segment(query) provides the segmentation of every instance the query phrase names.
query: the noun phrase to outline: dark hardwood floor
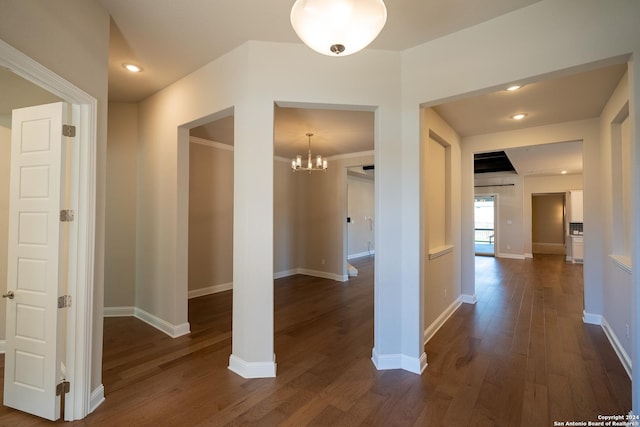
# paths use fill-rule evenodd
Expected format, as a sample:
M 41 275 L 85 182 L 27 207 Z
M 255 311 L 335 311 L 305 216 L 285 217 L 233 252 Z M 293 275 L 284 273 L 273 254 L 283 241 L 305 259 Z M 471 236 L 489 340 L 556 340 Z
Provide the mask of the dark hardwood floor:
M 373 342 L 373 258 L 364 258 L 353 262 L 361 274 L 347 283 L 302 276 L 280 279 L 275 282 L 275 346 L 278 378 L 246 380 L 226 369 L 231 348 L 231 291 L 190 300 L 191 335 L 172 339 L 135 318 L 105 318 L 103 379 L 106 401 L 84 420 L 67 424 L 82 426 L 219 426 L 227 425 L 344 426 L 552 426 L 554 421 L 595 420 L 598 414 L 625 414 L 631 407 L 631 383 L 600 327 L 582 323 L 582 266 L 565 263 L 560 256 L 542 256 L 525 261 L 476 257 L 478 304 L 461 306 L 426 346 L 428 365 L 422 377 L 403 371 L 376 371 L 370 359 Z M 27 426 L 52 424 L 7 408 L 0 408 L 0 426 Z

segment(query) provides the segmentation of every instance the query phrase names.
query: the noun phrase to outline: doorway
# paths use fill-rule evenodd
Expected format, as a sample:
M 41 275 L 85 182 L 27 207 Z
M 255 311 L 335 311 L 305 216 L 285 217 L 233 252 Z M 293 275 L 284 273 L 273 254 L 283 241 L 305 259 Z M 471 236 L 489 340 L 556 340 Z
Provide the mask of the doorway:
M 223 313 L 232 313 L 231 304 L 231 291 L 233 287 L 233 261 L 234 169 L 234 116 L 230 110 L 225 115 L 212 117 L 211 121 L 189 129 L 189 140 L 188 261 L 188 316 L 191 332 L 195 333 L 208 326 L 193 322 L 191 315 L 203 312 L 209 312 L 209 316 L 217 318 L 224 314 L 223 333 L 231 333 L 231 317 Z M 228 293 L 225 297 L 229 304 L 224 306 L 212 305 L 214 300 L 210 295 L 222 292 Z
M 375 113 L 369 109 L 336 109 L 335 105 L 323 107 L 319 105 L 295 104 L 277 101 L 274 107 L 274 142 L 273 195 L 274 249 L 273 253 L 274 275 L 274 303 L 276 308 L 286 305 L 292 307 L 287 310 L 276 310 L 274 321 L 276 335 L 294 324 L 316 323 L 317 316 L 329 321 L 334 314 L 327 312 L 318 312 L 316 307 L 305 310 L 292 311 L 294 307 L 304 307 L 309 297 L 304 293 L 311 288 L 323 293 L 324 300 L 337 298 L 335 304 L 345 308 L 346 301 L 339 295 L 354 291 L 363 283 L 373 283 L 373 256 L 375 248 L 374 161 Z M 274 344 L 279 361 L 291 357 L 292 348 L 304 342 L 301 337 L 286 345 L 280 340 Z M 351 225 L 362 227 L 361 233 L 356 237 L 352 232 Z M 327 161 L 326 168 L 318 169 L 324 162 L 318 162 L 316 155 Z M 357 258 L 350 267 L 347 259 L 351 257 Z M 360 264 L 365 266 L 361 272 L 356 271 Z M 352 223 L 346 223 L 350 215 Z
M 23 54 L 0 40 L 0 68 L 4 68 L 39 89 L 47 92 L 58 100 L 67 101 L 71 106 L 71 123 L 77 130 L 74 139 L 78 148 L 71 160 L 72 185 L 70 190 L 75 212 L 75 231 L 71 234 L 69 242 L 70 249 L 67 293 L 72 296 L 73 303 L 68 310 L 67 327 L 65 331 L 57 331 L 67 335 L 65 350 L 67 355 L 66 378 L 73 385 L 65 400 L 65 410 L 62 416 L 65 420 L 81 419 L 96 408 L 104 399 L 104 392 L 100 384 L 91 389 L 91 361 L 100 356 L 92 353 L 93 331 L 100 327 L 101 323 L 97 323 L 93 329 L 88 326 L 93 324 L 94 252 L 95 246 L 96 194 L 97 132 L 95 123 L 97 100 Z M 3 95 L 7 96 L 11 92 L 2 90 Z
M 374 165 L 347 167 L 347 264 L 349 276 L 356 276 L 359 272 L 349 261 L 353 259 L 374 255 L 375 251 L 374 230 Z
M 487 256 L 495 256 L 495 246 L 497 233 L 496 226 L 496 195 L 477 195 L 474 199 L 474 246 L 476 255 Z
M 565 193 L 551 193 L 549 194 L 532 194 L 532 211 L 531 215 L 532 219 L 532 254 L 544 254 L 565 255 Z

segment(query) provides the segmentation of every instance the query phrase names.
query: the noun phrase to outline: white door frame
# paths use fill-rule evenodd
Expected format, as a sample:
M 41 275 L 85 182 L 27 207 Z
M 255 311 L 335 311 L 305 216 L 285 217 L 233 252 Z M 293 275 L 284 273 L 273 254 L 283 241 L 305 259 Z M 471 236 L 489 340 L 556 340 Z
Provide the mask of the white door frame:
M 91 388 L 93 307 L 96 195 L 97 99 L 83 91 L 6 43 L 0 39 L 0 65 L 66 101 L 72 105 L 72 124 L 76 126 L 77 132 L 73 142 L 79 147 L 72 163 L 72 176 L 76 177 L 72 186 L 72 200 L 77 207 L 75 218 L 78 223 L 77 235 L 70 237 L 70 247 L 75 246 L 75 250 L 70 250 L 69 292 L 72 297 L 72 304 L 68 311 L 67 330 L 67 356 L 66 373 L 71 385 L 70 393 L 66 395 L 64 420 L 82 419 L 103 401 L 103 393 L 93 398 Z

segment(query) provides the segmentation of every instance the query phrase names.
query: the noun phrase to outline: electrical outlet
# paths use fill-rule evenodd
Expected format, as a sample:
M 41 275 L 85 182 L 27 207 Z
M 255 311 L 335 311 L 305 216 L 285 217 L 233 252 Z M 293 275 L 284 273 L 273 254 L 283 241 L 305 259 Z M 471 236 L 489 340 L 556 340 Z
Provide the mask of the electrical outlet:
M 324 257 L 321 261 L 322 265 L 325 265 L 325 260 Z
M 627 324 L 625 325 L 626 329 L 626 337 L 629 338 L 630 338 L 630 332 L 629 325 Z

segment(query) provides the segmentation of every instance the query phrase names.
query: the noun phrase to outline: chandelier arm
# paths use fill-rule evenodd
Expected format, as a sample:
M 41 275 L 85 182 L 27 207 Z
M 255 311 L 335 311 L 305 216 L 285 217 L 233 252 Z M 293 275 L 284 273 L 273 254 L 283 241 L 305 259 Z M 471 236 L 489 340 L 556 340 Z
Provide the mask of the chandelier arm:
M 308 139 L 308 153 L 307 162 L 306 166 L 303 166 L 301 160 L 301 156 L 299 155 L 292 160 L 292 168 L 293 172 L 300 170 L 306 170 L 310 173 L 313 171 L 327 171 L 327 161 L 322 162 L 320 154 L 317 157 L 317 163 L 315 167 L 312 161 L 311 142 L 311 136 L 313 136 L 313 133 L 307 133 Z

